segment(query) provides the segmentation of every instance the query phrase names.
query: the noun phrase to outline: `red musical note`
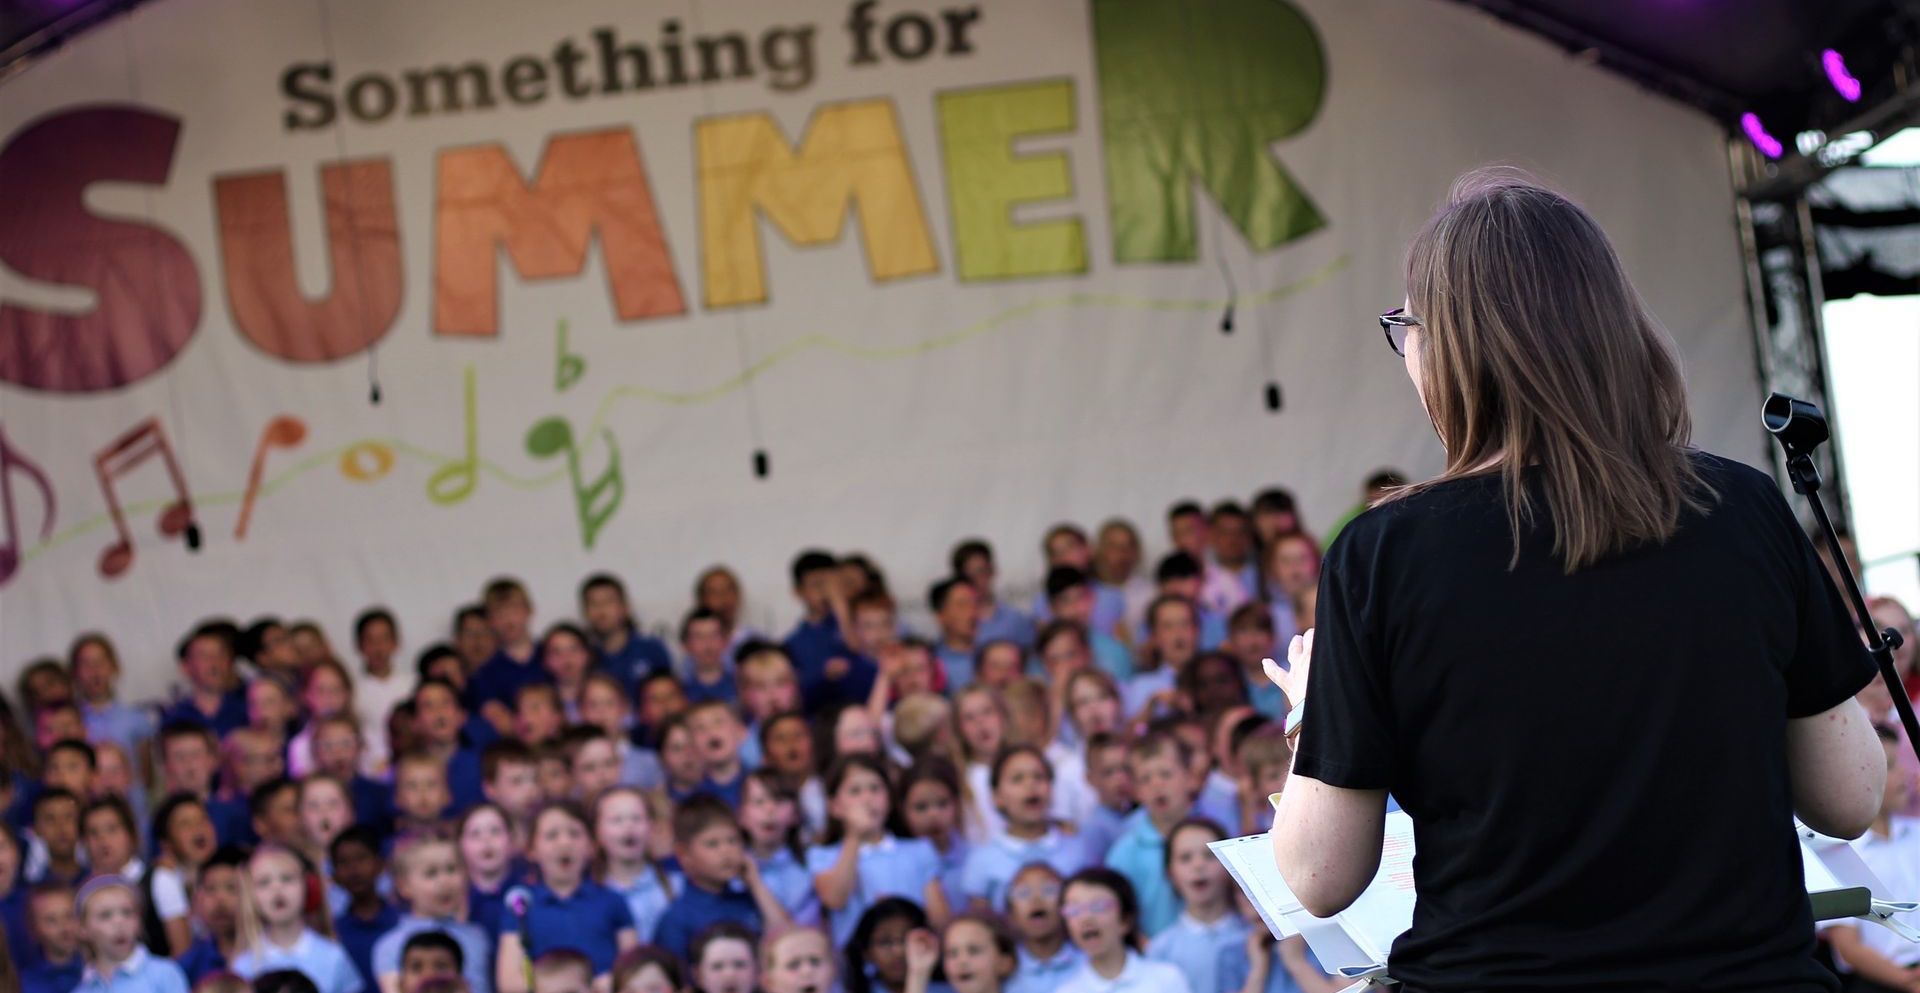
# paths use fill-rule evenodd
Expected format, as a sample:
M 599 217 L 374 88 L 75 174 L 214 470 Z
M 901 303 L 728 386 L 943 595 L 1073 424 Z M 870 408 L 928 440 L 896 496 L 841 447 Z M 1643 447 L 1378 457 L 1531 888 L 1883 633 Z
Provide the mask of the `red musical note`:
M 149 417 L 95 456 L 95 469 L 118 535 L 117 540 L 103 551 L 98 563 L 98 572 L 106 578 L 118 577 L 130 567 L 135 557 L 135 548 L 115 487 L 117 478 L 127 474 L 156 453 L 161 456 L 177 498 L 163 509 L 159 517 L 159 531 L 163 537 L 172 537 L 187 532 L 189 546 L 197 544 L 191 496 L 170 444 L 156 418 Z
M 0 586 L 6 585 L 20 566 L 23 553 L 19 539 L 17 516 L 11 483 L 12 472 L 17 469 L 28 477 L 38 488 L 44 507 L 40 541 L 45 542 L 51 535 L 56 513 L 56 505 L 52 487 L 45 473 L 22 454 L 7 443 L 4 433 L 0 431 L 0 524 L 4 524 L 4 541 L 0 541 Z
M 261 485 L 268 448 L 293 448 L 303 443 L 307 432 L 306 424 L 298 418 L 288 415 L 278 415 L 271 420 L 261 434 L 251 463 L 241 509 L 234 531 L 235 540 L 244 540 L 248 530 L 253 509 Z

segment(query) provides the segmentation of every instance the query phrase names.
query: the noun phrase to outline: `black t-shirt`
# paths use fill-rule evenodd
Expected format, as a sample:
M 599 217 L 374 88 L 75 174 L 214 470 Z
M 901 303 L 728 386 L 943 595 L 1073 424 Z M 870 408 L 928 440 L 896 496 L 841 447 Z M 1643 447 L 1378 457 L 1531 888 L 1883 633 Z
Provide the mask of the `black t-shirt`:
M 1498 475 L 1456 480 L 1367 512 L 1346 527 L 1328 553 L 1318 598 L 1315 659 L 1294 772 L 1337 786 L 1391 791 L 1415 823 L 1417 906 L 1412 927 L 1393 946 L 1389 972 L 1411 991 L 1522 990 L 1833 990 L 1836 981 L 1812 960 L 1813 932 L 1794 830 L 1785 743 L 1787 720 L 1822 713 L 1859 691 L 1876 672 L 1846 607 L 1772 480 L 1747 466 L 1702 454 L 1696 463 L 1717 497 L 1707 515 L 1688 514 L 1670 542 L 1609 558 L 1569 576 L 1553 554 L 1551 520 L 1541 503 L 1517 566 Z

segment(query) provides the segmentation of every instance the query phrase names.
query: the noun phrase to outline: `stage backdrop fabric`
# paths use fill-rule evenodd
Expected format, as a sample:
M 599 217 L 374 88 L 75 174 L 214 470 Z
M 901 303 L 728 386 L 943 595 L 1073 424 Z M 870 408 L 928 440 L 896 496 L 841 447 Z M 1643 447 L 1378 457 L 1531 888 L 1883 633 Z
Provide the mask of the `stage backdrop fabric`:
M 778 632 L 794 619 L 786 563 L 804 545 L 871 552 L 910 600 L 943 570 L 951 542 L 975 534 L 995 543 L 1007 582 L 1032 589 L 1047 524 L 1128 515 L 1160 551 L 1168 503 L 1292 487 L 1310 528 L 1328 525 L 1376 467 L 1435 472 L 1437 443 L 1373 317 L 1400 302 L 1403 247 L 1460 171 L 1494 161 L 1530 167 L 1593 209 L 1684 354 L 1701 444 L 1753 463 L 1762 459 L 1755 374 L 1721 133 L 1714 123 L 1454 4 L 1428 0 L 808 0 L 674 3 L 626 0 L 159 0 L 84 36 L 0 87 L 0 674 L 98 628 L 120 644 L 132 696 L 167 689 L 175 640 L 198 617 L 314 617 L 351 660 L 349 618 L 371 603 L 395 609 L 408 653 L 444 635 L 451 609 L 500 572 L 528 581 L 540 620 L 572 614 L 575 584 L 594 569 L 623 575 L 650 626 L 685 610 L 696 570 L 724 561 L 747 581 L 748 621 Z

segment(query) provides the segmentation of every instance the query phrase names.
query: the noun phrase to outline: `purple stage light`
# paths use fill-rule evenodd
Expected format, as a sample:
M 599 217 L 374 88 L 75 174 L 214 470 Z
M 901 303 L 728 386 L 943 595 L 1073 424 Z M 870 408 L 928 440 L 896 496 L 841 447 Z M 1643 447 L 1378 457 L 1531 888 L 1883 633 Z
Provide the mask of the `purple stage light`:
M 1821 59 L 1823 67 L 1828 79 L 1837 92 L 1848 102 L 1858 102 L 1862 94 L 1862 84 L 1848 70 L 1843 57 L 1837 50 L 1829 49 L 1823 51 Z
M 1784 150 L 1782 143 L 1767 132 L 1763 124 L 1755 113 L 1747 112 L 1740 117 L 1741 128 L 1751 143 L 1769 159 L 1780 159 Z

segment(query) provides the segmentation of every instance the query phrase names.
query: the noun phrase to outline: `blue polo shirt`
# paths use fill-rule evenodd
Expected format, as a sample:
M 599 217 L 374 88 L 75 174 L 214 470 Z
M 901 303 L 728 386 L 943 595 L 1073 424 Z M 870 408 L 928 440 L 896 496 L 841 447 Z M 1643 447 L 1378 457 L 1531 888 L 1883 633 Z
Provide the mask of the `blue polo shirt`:
M 1003 993 L 1051 993 L 1078 971 L 1085 961 L 1084 955 L 1069 942 L 1065 942 L 1054 956 L 1044 960 L 1033 957 L 1023 945 L 1017 951 L 1017 967 L 1013 976 L 1004 984 Z
M 1035 624 L 1031 617 L 1007 605 L 1004 601 L 996 600 L 994 612 L 979 624 L 976 634 L 976 645 L 983 645 L 995 641 L 1012 641 L 1028 651 L 1033 649 L 1035 638 Z
M 371 963 L 375 977 L 398 976 L 406 943 L 413 935 L 428 931 L 441 931 L 452 937 L 462 950 L 463 964 L 462 974 L 472 993 L 492 993 L 494 986 L 493 943 L 479 925 L 466 921 L 440 920 L 407 914 L 391 929 L 374 943 Z
M 782 645 L 792 662 L 808 710 L 813 710 L 819 706 L 825 667 L 828 661 L 835 656 L 847 657 L 851 654 L 841 638 L 836 619 L 830 614 L 818 622 L 803 618 L 788 635 Z
M 762 881 L 787 912 L 795 924 L 806 926 L 817 926 L 822 919 L 822 913 L 811 875 L 800 857 L 783 845 L 768 858 L 755 858 Z
M 1150 960 L 1169 962 L 1179 968 L 1188 979 L 1194 993 L 1239 993 L 1247 976 L 1242 975 L 1239 983 L 1229 990 L 1221 982 L 1220 963 L 1235 947 L 1244 955 L 1250 925 L 1237 914 L 1230 912 L 1211 924 L 1205 924 L 1182 912 L 1175 921 L 1150 941 L 1145 955 Z M 1276 955 L 1270 965 L 1284 973 L 1284 967 Z
M 1222 949 L 1217 966 L 1217 976 L 1222 989 L 1230 991 L 1243 990 L 1250 975 L 1251 969 L 1244 940 L 1238 946 Z M 1273 957 L 1270 964 L 1267 982 L 1262 993 L 1302 993 L 1302 989 L 1295 981 L 1279 959 L 1277 947 L 1272 952 Z M 1308 961 L 1314 969 L 1325 972 L 1310 947 L 1306 951 Z M 1199 988 L 1195 985 L 1195 993 L 1200 993 Z M 1251 927 L 1265 927 L 1261 923 Z
M 939 854 L 941 868 L 940 873 L 941 888 L 950 908 L 956 913 L 967 908 L 967 897 L 964 886 L 964 873 L 972 848 L 961 835 L 958 830 L 951 836 L 948 851 Z
M 248 725 L 249 718 L 244 688 L 236 688 L 223 695 L 215 713 L 210 715 L 203 712 L 196 705 L 191 695 L 182 698 L 164 711 L 162 723 L 181 721 L 192 723 L 212 730 L 216 737 L 224 738 L 229 732 Z
M 218 840 L 224 844 L 231 844 L 251 848 L 259 841 L 253 826 L 250 806 L 245 798 L 229 798 L 216 795 L 205 800 L 205 807 L 215 829 Z
M 1104 863 L 1108 851 L 1125 829 L 1127 819 L 1131 814 L 1132 810 L 1115 810 L 1095 801 L 1080 826 L 1079 836 L 1090 860 L 1096 864 Z
M 633 700 L 642 681 L 654 672 L 671 670 L 671 655 L 665 643 L 659 639 L 640 633 L 635 625 L 628 624 L 626 643 L 618 653 L 610 653 L 600 649 L 600 668 L 620 679 L 626 689 L 628 700 Z
M 714 924 L 723 921 L 738 922 L 757 932 L 762 929 L 762 917 L 751 896 L 742 890 L 731 887 L 719 892 L 711 892 L 689 882 L 677 898 L 673 900 L 655 931 L 652 943 L 685 962 L 693 939 Z
M 460 747 L 449 760 L 447 776 L 452 802 L 452 815 L 457 816 L 484 801 L 481 758 L 478 748 Z
M 126 961 L 104 974 L 90 965 L 83 972 L 79 985 L 89 993 L 190 993 L 183 970 L 171 960 L 152 955 L 144 946 L 137 945 Z
M 476 712 L 486 703 L 497 702 L 511 709 L 514 705 L 514 697 L 522 686 L 552 681 L 541 663 L 540 651 L 536 647 L 530 658 L 524 664 L 507 655 L 504 650 L 498 650 L 477 668 L 468 681 L 465 695 L 467 709 Z
M 626 901 L 633 920 L 636 933 L 643 941 L 650 939 L 676 895 L 685 888 L 685 881 L 676 873 L 670 873 L 663 869 L 651 869 L 640 873 L 630 885 L 621 886 L 608 882 L 601 883 Z
M 1180 912 L 1180 902 L 1164 870 L 1164 838 L 1151 822 L 1144 806 L 1128 817 L 1120 835 L 1107 853 L 1106 865 L 1126 877 L 1135 890 L 1139 905 L 1140 929 L 1150 937 L 1156 935 L 1174 922 Z
M 1039 839 L 1019 839 L 1000 831 L 984 843 L 974 847 L 967 857 L 962 876 L 962 888 L 968 898 L 985 900 L 995 912 L 1005 912 L 1005 893 L 1012 880 L 1023 867 L 1035 863 L 1045 863 L 1053 867 L 1064 880 L 1086 866 L 1090 861 L 1079 838 L 1051 828 Z
M 689 672 L 682 684 L 689 705 L 714 700 L 736 705 L 738 701 L 737 683 L 733 672 L 730 667 L 719 678 L 712 682 L 702 682 L 695 673 Z
M 858 850 L 857 882 L 846 906 L 830 913 L 834 947 L 843 949 L 850 939 L 860 917 L 874 902 L 889 896 L 899 896 L 923 904 L 927 885 L 938 880 L 941 867 L 939 854 L 930 841 L 923 839 L 905 839 L 889 835 Z M 841 845 L 817 845 L 807 852 L 807 872 L 816 876 L 831 869 L 841 856 Z
M 284 969 L 297 970 L 312 980 L 320 993 L 364 993 L 365 984 L 346 952 L 337 942 L 306 928 L 289 948 L 274 947 L 263 938 L 255 949 L 235 955 L 230 964 L 234 974 L 250 980 L 269 972 Z
M 222 972 L 228 970 L 228 963 L 212 936 L 204 935 L 195 939 L 185 952 L 176 959 L 183 970 L 190 984 L 198 984 L 203 977 L 215 972 Z
M 76 953 L 67 963 L 57 965 L 43 960 L 38 964 L 19 973 L 22 993 L 73 993 L 79 985 L 85 968 L 83 957 Z
M 88 738 L 94 742 L 110 741 L 119 744 L 127 753 L 130 760 L 137 760 L 137 745 L 153 737 L 157 730 L 154 713 L 149 708 L 130 706 L 114 700 L 98 707 L 82 702 L 80 706 Z
M 484 929 L 489 939 L 497 944 L 504 923 L 508 916 L 505 906 L 505 894 L 512 886 L 516 875 L 510 872 L 508 879 L 497 891 L 487 892 L 470 883 L 468 903 L 468 920 Z
M 583 880 L 577 890 L 563 899 L 543 882 L 532 887 L 526 925 L 529 957 L 534 958 L 554 949 L 571 948 L 584 954 L 592 961 L 595 975 L 610 972 L 618 950 L 617 934 L 623 929 L 635 929 L 634 919 L 625 899 L 597 882 Z
M 748 774 L 746 765 L 743 761 L 739 774 L 730 782 L 720 782 L 709 777 L 703 780 L 700 786 L 695 789 L 694 793 L 714 796 L 722 800 L 731 808 L 738 810 L 741 805 L 745 782 Z
M 362 978 L 368 990 L 374 990 L 378 988 L 377 978 L 372 967 L 372 950 L 379 938 L 398 924 L 401 916 L 397 908 L 383 902 L 374 917 L 366 920 L 357 916 L 349 909 L 335 917 L 334 922 L 336 937 Z
M 951 695 L 971 685 L 975 677 L 973 652 L 953 649 L 942 640 L 936 643 L 935 656 L 945 671 L 947 693 Z

